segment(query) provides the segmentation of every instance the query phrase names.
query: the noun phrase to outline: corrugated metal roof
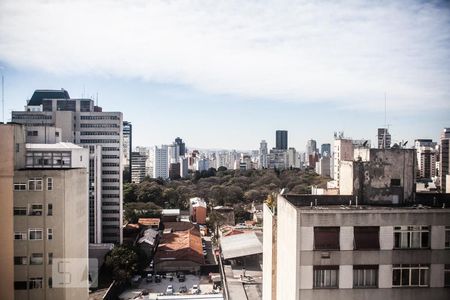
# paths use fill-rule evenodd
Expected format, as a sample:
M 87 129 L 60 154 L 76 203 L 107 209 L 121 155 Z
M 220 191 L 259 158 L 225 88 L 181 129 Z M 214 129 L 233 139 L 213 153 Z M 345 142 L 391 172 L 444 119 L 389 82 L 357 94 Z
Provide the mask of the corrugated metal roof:
M 245 233 L 224 237 L 222 237 L 220 241 L 222 252 L 224 259 L 228 259 L 252 255 L 259 254 L 263 252 L 262 244 L 254 232 Z

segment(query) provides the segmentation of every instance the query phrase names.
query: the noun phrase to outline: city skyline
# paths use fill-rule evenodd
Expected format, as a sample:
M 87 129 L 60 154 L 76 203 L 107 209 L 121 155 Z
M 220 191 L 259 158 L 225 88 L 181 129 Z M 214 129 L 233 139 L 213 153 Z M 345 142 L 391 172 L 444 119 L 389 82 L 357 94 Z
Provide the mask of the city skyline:
M 319 144 L 332 142 L 334 131 L 344 131 L 349 137 L 375 140 L 377 128 L 385 126 L 384 104 L 387 97 L 387 122 L 394 142 L 424 138 L 438 139 L 441 129 L 447 127 L 450 110 L 449 32 L 450 10 L 445 2 L 355 3 L 337 8 L 336 4 L 319 2 L 292 3 L 287 1 L 277 2 L 250 2 L 243 6 L 235 1 L 213 5 L 203 2 L 172 3 L 161 1 L 149 3 L 131 1 L 108 5 L 101 1 L 80 1 L 61 4 L 50 1 L 36 1 L 32 5 L 14 1 L 3 1 L 0 5 L 0 64 L 5 80 L 5 119 L 10 120 L 10 110 L 21 110 L 35 89 L 67 89 L 72 97 L 92 97 L 110 111 L 123 111 L 125 120 L 133 122 L 135 145 L 149 146 L 168 143 L 180 135 L 192 148 L 257 149 L 260 141 L 266 139 L 270 148 L 275 146 L 274 132 L 279 129 L 289 130 L 289 146 L 303 150 L 308 139 L 316 139 Z M 65 22 L 56 27 L 48 12 L 65 14 L 68 19 L 84 19 L 83 23 Z M 122 17 L 124 24 L 111 21 Z

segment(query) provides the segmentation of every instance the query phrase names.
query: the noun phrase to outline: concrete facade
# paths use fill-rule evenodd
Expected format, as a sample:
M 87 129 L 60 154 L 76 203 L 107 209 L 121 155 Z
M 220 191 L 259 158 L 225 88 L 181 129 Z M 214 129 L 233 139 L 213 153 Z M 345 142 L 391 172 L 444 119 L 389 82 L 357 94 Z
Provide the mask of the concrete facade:
M 277 261 L 275 266 L 276 278 L 276 297 L 264 297 L 264 300 L 273 299 L 356 299 L 449 299 L 450 290 L 444 287 L 444 266 L 450 264 L 450 248 L 445 248 L 445 227 L 450 225 L 450 209 L 437 208 L 417 209 L 410 207 L 363 207 L 331 205 L 327 206 L 322 205 L 310 207 L 308 199 L 300 203 L 297 199 L 301 196 L 286 195 L 277 197 L 277 219 L 276 242 Z M 413 238 L 409 233 L 401 233 L 400 226 L 425 226 L 427 243 L 418 248 L 399 246 L 397 236 Z M 315 228 L 339 228 L 338 249 L 332 250 L 316 250 Z M 357 247 L 355 229 L 369 226 L 378 229 L 378 237 L 379 247 L 366 250 Z M 402 267 L 411 272 L 409 268 L 410 263 L 413 269 L 421 265 L 423 269 L 423 287 L 416 287 L 412 281 L 405 286 L 399 287 L 395 277 L 398 269 Z M 367 268 L 372 267 L 376 275 L 375 286 L 360 288 L 355 286 L 354 275 L 358 268 Z M 335 287 L 318 287 L 314 273 L 320 274 L 321 270 L 331 270 L 336 276 Z M 271 248 L 266 242 L 273 243 L 273 237 L 264 237 L 264 256 L 272 257 Z M 274 278 L 264 278 L 264 285 L 273 285 Z M 272 221 L 269 217 L 269 223 L 263 225 L 269 227 Z M 269 274 L 269 270 L 265 270 L 264 275 Z M 264 295 L 268 295 L 268 290 Z

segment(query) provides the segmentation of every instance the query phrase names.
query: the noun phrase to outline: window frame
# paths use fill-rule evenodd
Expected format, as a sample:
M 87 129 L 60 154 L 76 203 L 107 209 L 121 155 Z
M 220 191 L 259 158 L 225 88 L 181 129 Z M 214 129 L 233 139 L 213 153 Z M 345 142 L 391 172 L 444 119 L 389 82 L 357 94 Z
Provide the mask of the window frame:
M 43 278 L 41 277 L 36 277 L 32 278 L 29 278 L 29 282 L 28 280 L 29 285 L 29 289 L 42 289 L 43 287 Z
M 404 226 L 394 226 L 393 234 L 394 240 L 394 250 L 409 249 L 429 249 L 431 245 L 431 226 L 427 225 L 406 225 Z M 426 232 L 427 236 L 427 245 L 423 247 L 423 236 Z M 419 246 L 413 245 L 416 237 L 419 241 Z M 402 245 L 406 242 L 406 246 Z
M 374 288 L 378 288 L 379 282 L 379 266 L 377 265 L 354 265 L 353 268 L 353 288 L 358 289 Z M 375 283 L 374 285 L 370 285 L 366 284 L 367 277 L 367 273 L 370 271 L 375 272 Z M 355 276 L 355 273 L 360 273 L 362 270 L 363 283 L 362 285 L 356 284 L 355 283 L 355 278 L 360 276 Z
M 393 265 L 392 270 L 392 288 L 415 287 L 423 288 L 425 287 L 429 287 L 430 281 L 430 266 L 423 264 L 402 264 L 398 265 Z M 417 271 L 417 278 L 418 284 L 412 284 L 413 277 L 413 271 Z M 399 284 L 394 284 L 395 277 L 394 274 L 396 271 L 400 271 L 398 276 L 399 280 Z M 422 271 L 424 271 L 425 275 L 426 282 L 425 284 L 421 284 Z M 407 284 L 404 284 L 403 281 L 405 278 L 408 280 Z M 406 276 L 404 276 L 404 272 L 408 272 Z
M 27 240 L 27 232 L 25 231 L 15 231 L 14 234 L 14 240 Z M 16 238 L 20 236 L 22 238 Z
M 43 253 L 31 253 L 29 260 L 29 265 L 43 265 L 44 263 L 44 257 Z M 35 260 L 34 262 L 32 261 L 37 259 L 37 262 Z
M 28 240 L 39 240 L 43 240 L 44 236 L 43 229 L 41 228 L 30 228 L 28 231 Z M 41 236 L 41 238 L 39 239 L 34 238 L 32 239 L 31 236 L 32 232 L 35 234 L 40 232 Z
M 28 265 L 28 257 L 26 256 L 14 256 L 14 265 Z
M 28 208 L 23 206 L 14 206 L 13 209 L 13 215 L 16 216 L 27 216 L 28 214 Z M 20 212 L 22 213 L 17 213 Z
M 39 177 L 35 177 L 33 178 L 29 178 L 28 181 L 28 190 L 31 191 L 43 191 L 43 178 Z
M 335 265 L 331 266 L 313 266 L 313 289 L 338 289 L 339 287 L 339 266 Z M 332 284 L 333 280 L 333 276 L 335 277 L 334 280 L 335 284 Z M 329 281 L 329 285 L 328 283 L 324 281 Z M 316 284 L 320 282 L 319 286 Z
M 444 248 L 446 249 L 450 249 L 450 226 L 445 226 L 444 231 Z
M 53 240 L 53 228 L 47 228 L 47 240 Z
M 19 191 L 19 192 L 23 191 L 27 191 L 28 190 L 28 186 L 27 183 L 14 183 L 14 191 Z
M 340 227 L 336 226 L 316 226 L 318 227 L 314 227 L 314 240 L 313 238 L 314 245 L 314 250 L 319 251 L 339 251 L 340 249 Z M 333 234 L 338 236 L 333 237 L 334 241 L 326 243 L 324 240 L 329 240 L 329 237 L 325 238 L 324 239 L 323 235 L 329 235 Z
M 31 203 L 29 206 L 29 216 L 42 216 L 44 212 L 44 205 L 40 203 Z M 39 207 L 39 206 L 42 208 L 34 208 L 34 206 Z
M 355 226 L 354 229 L 354 250 L 379 250 L 380 248 L 380 227 L 378 226 Z M 365 241 L 366 236 L 368 236 L 368 234 L 374 234 L 374 232 L 370 232 L 369 228 L 370 229 L 376 229 L 376 241 L 376 245 L 374 245 L 366 246 Z M 358 236 L 362 234 L 362 239 Z M 362 241 L 363 245 L 360 245 Z
M 47 191 L 52 191 L 53 189 L 53 178 L 51 177 L 47 177 Z

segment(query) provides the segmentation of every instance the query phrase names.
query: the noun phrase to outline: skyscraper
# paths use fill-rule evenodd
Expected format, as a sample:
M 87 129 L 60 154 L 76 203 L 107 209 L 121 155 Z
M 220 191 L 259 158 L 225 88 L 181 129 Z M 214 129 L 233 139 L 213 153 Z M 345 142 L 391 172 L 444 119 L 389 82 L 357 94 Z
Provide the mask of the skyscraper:
M 127 176 L 122 179 L 126 182 L 131 182 L 132 170 L 132 165 L 130 162 L 132 159 L 132 126 L 131 122 L 125 121 L 123 121 L 123 164 L 124 172 Z
M 267 142 L 264 140 L 262 140 L 260 144 L 259 159 L 259 167 L 260 169 L 267 168 L 268 166 L 268 159 L 267 161 L 268 151 Z
M 306 155 L 308 162 L 308 166 L 311 167 L 315 168 L 315 164 L 318 159 L 317 150 L 317 143 L 315 140 L 311 139 L 307 141 L 306 150 Z
M 288 131 L 286 130 L 277 130 L 276 133 L 276 149 L 281 150 L 287 150 L 288 146 Z
M 331 155 L 331 144 L 327 143 L 326 144 L 322 144 L 321 147 L 321 153 L 320 153 L 322 157 L 326 157 L 326 156 L 330 157 Z
M 388 128 L 378 128 L 378 136 L 377 134 L 378 140 L 378 149 L 389 149 L 391 144 L 391 136 L 389 133 Z
M 12 121 L 23 124 L 29 127 L 55 127 L 61 129 L 61 140 L 79 145 L 89 150 L 89 243 L 122 243 L 122 207 L 123 203 L 122 186 L 123 176 L 122 172 L 123 142 L 123 118 L 121 112 L 103 112 L 101 107 L 95 106 L 93 99 L 71 99 L 67 91 L 63 90 L 36 90 L 28 103 L 25 111 L 12 111 Z
M 157 178 L 162 177 L 160 178 L 167 179 L 169 176 L 169 171 L 168 150 L 168 146 L 166 145 L 161 145 L 161 147 L 155 146 L 153 152 L 153 178 Z
M 436 147 L 437 143 L 434 142 L 430 139 L 419 139 L 415 141 L 415 146 L 417 157 L 417 178 L 423 178 L 430 179 L 436 176 L 436 164 L 437 152 Z
M 179 150 L 179 156 L 184 156 L 186 152 L 186 149 L 185 144 L 181 138 L 179 137 L 178 136 L 175 140 L 175 142 L 178 146 Z

